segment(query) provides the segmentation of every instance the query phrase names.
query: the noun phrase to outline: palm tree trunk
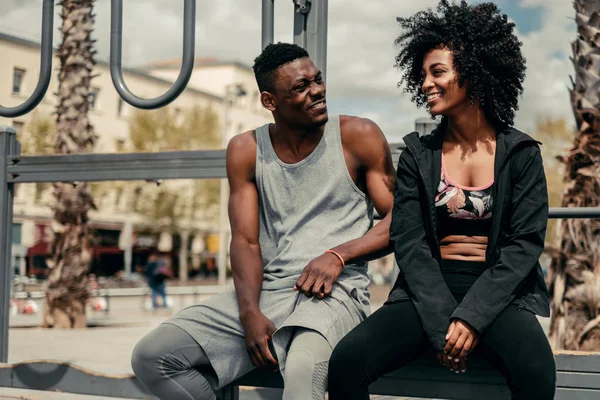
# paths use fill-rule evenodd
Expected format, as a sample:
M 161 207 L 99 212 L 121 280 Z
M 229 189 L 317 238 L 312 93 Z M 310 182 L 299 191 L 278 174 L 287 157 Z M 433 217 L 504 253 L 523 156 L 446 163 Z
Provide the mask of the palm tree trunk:
M 56 201 L 54 208 L 52 255 L 48 263 L 50 270 L 46 295 L 46 308 L 43 326 L 61 328 L 86 328 L 85 306 L 89 295 L 87 284 L 87 271 L 91 260 L 90 245 L 90 231 L 88 227 L 88 211 L 95 208 L 93 200 L 87 184 L 56 183 L 53 188 Z M 95 62 L 94 42 L 90 36 L 94 27 L 93 0 L 61 0 L 59 4 L 62 8 L 62 41 L 57 52 L 60 62 L 59 72 L 58 105 L 56 111 L 57 130 L 56 149 L 57 153 L 65 154 L 86 152 L 91 150 L 96 139 L 88 114 L 90 106 L 89 97 L 92 72 Z
M 556 246 L 558 250 L 552 259 L 549 277 L 552 300 L 552 316 L 549 340 L 555 349 L 600 351 L 600 219 L 572 219 L 561 221 Z M 574 0 L 578 33 L 573 45 L 573 62 L 576 75 L 571 92 L 572 106 L 578 129 L 573 146 L 567 155 L 558 157 L 566 166 L 564 191 L 562 207 L 596 207 L 600 205 L 600 42 L 600 2 L 596 0 Z

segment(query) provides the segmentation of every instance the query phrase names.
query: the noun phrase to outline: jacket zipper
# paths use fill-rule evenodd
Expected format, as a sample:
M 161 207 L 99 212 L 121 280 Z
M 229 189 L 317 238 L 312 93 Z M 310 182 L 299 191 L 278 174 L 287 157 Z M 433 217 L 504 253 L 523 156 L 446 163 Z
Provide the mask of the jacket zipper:
M 497 227 L 500 222 L 499 217 L 500 203 L 497 199 L 498 192 L 497 188 L 500 183 L 499 179 L 502 171 L 505 167 L 505 165 L 511 154 L 519 147 L 526 143 L 537 143 L 537 141 L 530 139 L 526 139 L 513 144 L 510 148 L 506 149 L 503 157 L 498 168 L 498 174 L 494 173 L 494 182 L 499 183 L 492 186 L 492 197 L 493 201 L 492 212 L 492 225 L 490 233 L 494 233 L 498 229 L 498 234 L 496 235 L 496 239 L 492 241 L 488 235 L 488 243 L 494 245 L 487 248 L 490 249 L 495 253 L 498 245 L 497 237 L 501 232 L 501 227 Z M 496 259 L 496 254 L 492 254 L 486 249 L 486 262 L 489 262 L 488 253 Z

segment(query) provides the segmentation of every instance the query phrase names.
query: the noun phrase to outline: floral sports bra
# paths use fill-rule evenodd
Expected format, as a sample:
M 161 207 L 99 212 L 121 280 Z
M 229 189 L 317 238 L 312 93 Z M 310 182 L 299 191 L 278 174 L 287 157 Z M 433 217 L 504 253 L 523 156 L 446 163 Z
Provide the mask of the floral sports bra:
M 493 205 L 492 194 L 493 179 L 486 185 L 478 187 L 468 187 L 457 184 L 451 180 L 446 171 L 442 156 L 442 164 L 441 179 L 437 189 L 435 200 L 436 211 L 438 218 L 438 234 L 440 238 L 451 234 L 482 235 L 487 235 L 491 226 L 492 206 Z

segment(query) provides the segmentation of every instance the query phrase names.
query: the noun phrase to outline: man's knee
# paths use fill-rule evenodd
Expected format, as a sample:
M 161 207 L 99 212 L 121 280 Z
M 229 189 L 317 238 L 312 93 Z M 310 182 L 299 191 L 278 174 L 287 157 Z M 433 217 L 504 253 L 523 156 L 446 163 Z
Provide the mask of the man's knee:
M 328 361 L 315 361 L 314 355 L 307 351 L 293 351 L 288 354 L 286 362 L 285 378 L 285 400 L 304 400 L 309 399 L 322 400 L 327 387 L 327 381 Z
M 328 363 L 331 353 L 331 347 L 327 341 L 320 333 L 306 329 L 302 329 L 297 332 L 293 340 L 288 353 L 285 365 L 285 386 L 283 399 L 288 400 L 302 400 L 309 399 L 322 400 L 326 391 L 327 385 L 327 379 Z
M 164 354 L 159 354 L 159 350 L 155 344 L 154 344 L 144 338 L 134 347 L 131 358 L 131 364 L 133 371 L 138 378 L 143 382 L 149 379 L 155 378 L 159 376 L 159 362 L 160 358 Z

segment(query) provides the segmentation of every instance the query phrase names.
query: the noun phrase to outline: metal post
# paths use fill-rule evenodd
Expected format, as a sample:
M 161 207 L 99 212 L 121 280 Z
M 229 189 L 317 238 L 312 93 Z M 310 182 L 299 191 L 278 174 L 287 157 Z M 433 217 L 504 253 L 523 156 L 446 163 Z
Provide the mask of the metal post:
M 220 218 L 219 223 L 219 242 L 218 265 L 218 284 L 221 286 L 226 284 L 227 247 L 228 229 L 228 184 L 226 179 L 221 179 L 220 184 L 220 209 L 219 214 Z M 224 103 L 222 139 L 222 144 L 223 148 L 227 147 L 229 136 L 229 132 L 228 128 L 231 103 L 231 98 L 228 92 L 228 88 L 226 88 Z
M 310 9 L 310 0 L 309 0 L 308 4 L 306 0 L 293 0 L 295 4 L 294 11 L 294 43 L 306 49 L 307 48 L 306 27 L 306 16 Z
M 10 313 L 10 296 L 11 282 L 13 273 L 11 264 L 12 230 L 13 204 L 14 184 L 8 182 L 7 169 L 10 156 L 16 155 L 19 150 L 16 140 L 16 131 L 12 128 L 4 126 L 0 128 L 0 362 L 5 363 L 8 361 L 8 333 Z
M 315 64 L 321 71 L 324 81 L 326 77 L 327 59 L 327 44 L 328 0 L 314 0 L 307 17 L 306 31 L 307 37 L 307 46 L 306 48 Z
M 274 40 L 274 0 L 262 0 L 262 49 L 264 50 L 267 45 L 272 44 Z
M 187 230 L 185 230 L 180 232 L 181 239 L 179 253 L 179 282 L 186 282 L 188 279 L 188 251 L 190 232 Z
M 133 231 L 133 217 L 132 212 L 129 212 L 126 217 L 123 229 L 123 234 L 125 238 L 124 261 L 125 276 L 129 278 L 132 274 L 132 249 L 133 245 L 132 241 Z
M 306 49 L 316 66 L 321 70 L 323 78 L 326 79 L 327 55 L 327 29 L 328 7 L 328 0 L 293 0 L 296 5 L 294 17 L 294 43 Z

